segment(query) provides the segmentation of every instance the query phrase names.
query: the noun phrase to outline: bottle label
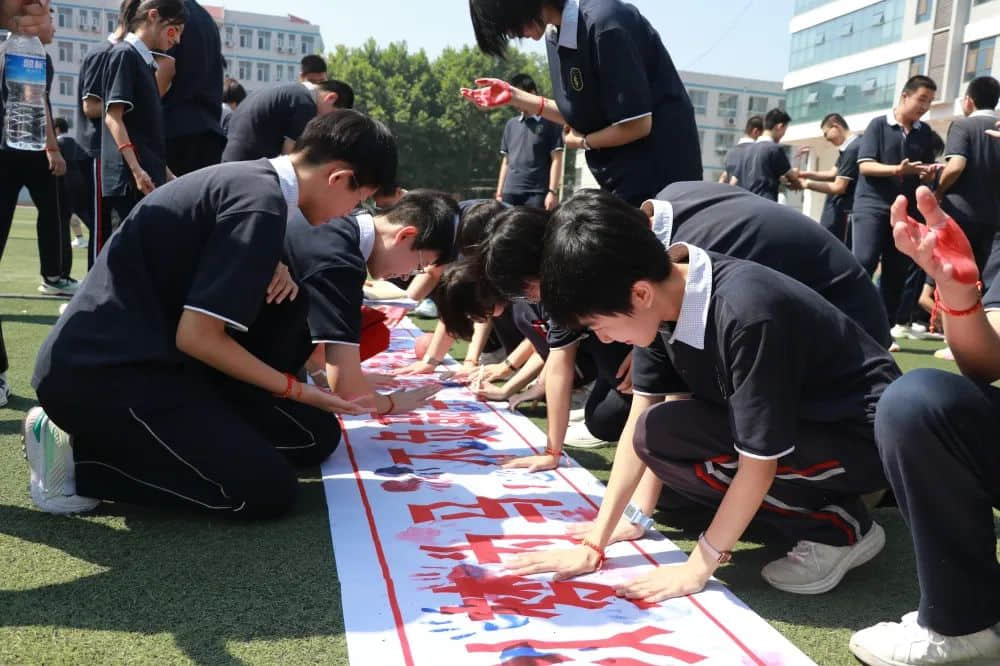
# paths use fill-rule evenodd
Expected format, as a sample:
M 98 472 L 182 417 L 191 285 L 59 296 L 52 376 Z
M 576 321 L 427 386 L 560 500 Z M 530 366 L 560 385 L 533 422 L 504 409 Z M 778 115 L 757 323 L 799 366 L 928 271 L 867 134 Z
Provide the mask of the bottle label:
M 46 85 L 46 58 L 28 55 L 12 54 L 7 53 L 4 66 L 7 80 L 28 84 Z

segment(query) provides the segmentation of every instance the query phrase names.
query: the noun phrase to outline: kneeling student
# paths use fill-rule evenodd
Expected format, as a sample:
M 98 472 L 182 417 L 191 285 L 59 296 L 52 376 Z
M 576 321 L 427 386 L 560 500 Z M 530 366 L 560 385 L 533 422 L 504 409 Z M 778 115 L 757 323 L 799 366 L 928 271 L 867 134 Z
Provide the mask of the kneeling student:
M 602 340 L 635 344 L 633 413 L 643 410 L 622 436 L 635 447 L 619 446 L 606 494 L 594 528 L 578 548 L 521 556 L 508 565 L 517 574 L 557 571 L 560 578 L 593 571 L 603 562 L 604 548 L 647 466 L 673 490 L 718 511 L 683 567 L 661 567 L 620 587 L 619 595 L 656 600 L 699 592 L 755 517 L 772 523 L 796 544 L 788 556 L 767 565 L 761 573 L 770 584 L 788 593 L 817 594 L 834 588 L 848 571 L 874 557 L 884 545 L 884 531 L 872 521 L 860 496 L 886 486 L 873 434 L 874 407 L 887 385 L 901 374 L 886 350 L 843 313 L 805 285 L 764 266 L 679 244 L 665 251 L 641 216 L 613 218 L 580 210 L 570 218 L 557 213 L 545 241 L 541 300 L 557 322 L 585 325 Z M 683 393 L 689 398 L 655 404 L 658 396 Z M 645 349 L 659 339 L 663 356 Z
M 285 239 L 285 256 L 291 271 L 308 302 L 306 322 L 309 338 L 318 348 L 318 357 L 325 363 L 327 384 L 336 394 L 349 399 L 373 395 L 373 390 L 362 372 L 360 350 L 364 282 L 368 274 L 376 278 L 393 278 L 421 274 L 429 268 L 447 262 L 452 252 L 459 210 L 457 203 L 446 194 L 424 190 L 411 190 L 393 206 L 377 214 L 360 213 L 317 226 L 310 225 L 302 215 L 291 219 Z M 379 414 L 408 412 L 435 393 L 438 387 L 433 386 L 384 394 L 374 393 L 375 407 Z
M 304 346 L 300 357 L 278 347 L 287 337 L 278 322 L 264 322 L 277 334 L 252 338 L 258 345 L 242 346 L 226 329 L 253 333 L 281 254 L 289 214 L 299 209 L 310 223 L 319 224 L 350 211 L 379 185 L 394 180 L 397 161 L 396 140 L 385 126 L 354 111 L 341 110 L 310 122 L 291 156 L 211 167 L 165 185 L 141 200 L 102 252 L 83 286 L 41 346 L 32 382 L 42 407 L 30 410 L 24 428 L 33 502 L 48 513 L 70 513 L 91 509 L 102 499 L 158 506 L 174 505 L 246 517 L 273 517 L 290 509 L 298 488 L 293 464 L 317 464 L 339 444 L 340 431 L 335 412 L 360 413 L 363 407 L 297 381 L 291 373 L 301 367 L 310 349 Z M 282 358 L 282 366 L 271 366 L 260 359 Z

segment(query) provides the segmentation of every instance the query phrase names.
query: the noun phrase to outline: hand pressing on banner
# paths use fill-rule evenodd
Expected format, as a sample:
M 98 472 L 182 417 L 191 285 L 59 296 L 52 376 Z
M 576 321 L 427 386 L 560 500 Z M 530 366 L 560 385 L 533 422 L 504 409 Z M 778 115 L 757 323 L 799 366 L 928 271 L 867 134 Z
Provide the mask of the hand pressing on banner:
M 600 568 L 604 561 L 603 550 L 587 545 L 583 545 L 570 549 L 558 549 L 521 555 L 506 563 L 504 567 L 510 574 L 523 576 L 540 573 L 552 573 L 553 581 L 560 581 L 594 572 Z
M 544 454 L 519 457 L 509 460 L 502 465 L 502 469 L 524 469 L 529 473 L 553 470 L 559 468 L 559 461 L 561 453 L 557 454 L 546 450 Z
M 274 274 L 266 292 L 266 303 L 270 303 L 281 304 L 286 298 L 290 301 L 294 301 L 298 293 L 298 287 L 292 278 L 288 268 L 283 262 L 278 262 Z
M 513 102 L 515 88 L 505 81 L 493 78 L 477 78 L 474 83 L 480 88 L 471 89 L 467 88 L 461 88 L 460 93 L 466 99 L 482 110 L 490 110 L 506 106 Z
M 378 415 L 409 413 L 422 406 L 443 388 L 440 384 L 435 383 L 411 389 L 401 389 L 388 394 L 380 394 L 380 397 L 387 399 L 387 409 L 379 408 Z
M 653 603 L 696 593 L 702 591 L 714 572 L 715 566 L 705 564 L 693 554 L 699 552 L 697 548 L 683 565 L 661 565 L 648 573 L 616 587 L 616 593 L 619 597 L 642 600 Z
M 398 383 L 396 378 L 393 374 L 373 373 L 365 373 L 365 378 L 370 386 L 374 389 L 395 387 Z
M 623 517 L 617 523 L 613 532 L 608 540 L 607 545 L 625 541 L 632 541 L 640 539 L 645 535 L 645 531 L 641 526 L 632 523 Z M 598 538 L 596 534 L 591 534 L 594 532 L 596 525 L 594 521 L 586 521 L 578 523 L 572 523 L 567 526 L 566 531 L 567 534 L 576 538 L 586 538 L 592 542 L 597 542 Z
M 508 401 L 508 406 L 511 411 L 515 410 L 520 404 L 527 402 L 537 402 L 545 397 L 545 388 L 542 382 L 536 381 L 520 392 L 510 397 Z
M 434 373 L 439 365 L 434 363 L 422 360 L 419 360 L 399 369 L 392 371 L 392 375 L 399 377 L 422 375 Z
M 373 406 L 372 399 L 366 396 L 355 400 L 346 400 L 333 393 L 328 389 L 306 384 L 299 384 L 301 392 L 291 398 L 297 401 L 325 411 L 339 414 L 356 415 L 370 413 Z

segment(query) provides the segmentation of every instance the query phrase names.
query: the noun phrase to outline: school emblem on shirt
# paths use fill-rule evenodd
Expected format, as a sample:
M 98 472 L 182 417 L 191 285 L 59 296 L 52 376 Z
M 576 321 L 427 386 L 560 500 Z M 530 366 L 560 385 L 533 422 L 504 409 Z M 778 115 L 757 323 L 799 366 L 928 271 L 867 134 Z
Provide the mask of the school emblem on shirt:
M 584 88 L 584 82 L 582 72 L 578 67 L 572 67 L 569 71 L 570 84 L 573 90 L 580 93 Z

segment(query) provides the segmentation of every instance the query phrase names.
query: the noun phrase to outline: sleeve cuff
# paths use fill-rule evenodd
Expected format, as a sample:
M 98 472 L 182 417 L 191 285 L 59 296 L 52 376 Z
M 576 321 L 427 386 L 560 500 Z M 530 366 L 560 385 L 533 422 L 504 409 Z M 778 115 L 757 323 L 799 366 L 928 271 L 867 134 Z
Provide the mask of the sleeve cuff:
M 126 106 L 125 113 L 129 112 L 134 108 L 134 104 L 132 102 L 125 100 L 121 100 L 113 99 L 106 102 L 105 107 L 105 112 L 109 109 L 111 105 L 116 104 L 122 104 Z
M 342 341 L 338 340 L 318 339 L 312 339 L 312 344 L 336 344 L 359 347 L 361 343 Z
M 859 158 L 856 163 L 859 164 L 867 162 L 876 162 L 875 158 L 871 158 L 868 157 L 864 158 Z
M 549 350 L 559 350 L 568 348 L 581 342 L 589 337 L 587 334 L 583 334 L 578 337 L 566 343 L 557 346 L 549 345 Z
M 734 444 L 734 449 L 740 454 L 756 460 L 776 460 L 787 455 L 795 450 L 795 446 L 794 445 L 779 454 L 769 455 L 763 455 L 759 453 L 752 453 L 741 449 Z
M 185 304 L 184 309 L 200 313 L 220 320 L 224 322 L 229 326 L 239 331 L 244 332 L 248 331 L 248 327 L 236 321 L 214 312 L 201 308 Z
M 647 116 L 652 116 L 652 111 L 648 112 L 637 115 L 619 120 L 612 123 L 612 126 L 616 126 L 635 120 L 643 118 Z
M 633 394 L 642 396 L 647 397 L 666 397 L 672 393 L 669 391 L 644 391 L 637 388 L 633 387 Z

